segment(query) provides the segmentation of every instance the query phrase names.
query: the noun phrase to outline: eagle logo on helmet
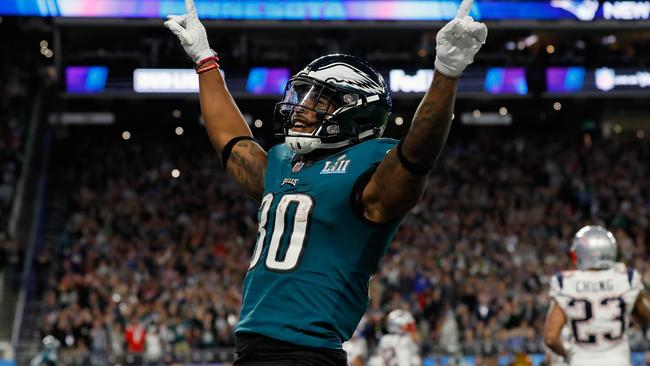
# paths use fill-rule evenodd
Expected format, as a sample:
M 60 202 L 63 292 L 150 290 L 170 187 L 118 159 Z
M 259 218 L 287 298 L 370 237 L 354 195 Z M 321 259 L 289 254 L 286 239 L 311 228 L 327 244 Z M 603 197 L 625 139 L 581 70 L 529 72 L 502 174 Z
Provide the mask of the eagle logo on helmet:
M 386 86 L 383 77 L 379 76 L 381 83 L 375 82 L 369 75 L 355 67 L 347 63 L 338 62 L 329 64 L 316 69 L 305 69 L 297 75 L 303 75 L 344 87 L 348 87 L 354 89 L 358 89 L 367 93 L 382 94 Z
M 334 149 L 354 144 L 367 139 L 380 137 L 384 131 L 392 106 L 390 94 L 383 77 L 368 63 L 353 56 L 341 54 L 334 54 L 321 57 L 313 61 L 288 81 L 282 101 L 276 104 L 274 115 L 274 123 L 282 129 L 276 136 L 285 138 L 285 145 L 291 150 L 300 154 L 306 154 L 317 149 Z M 315 125 L 309 123 L 309 127 L 316 126 L 311 132 L 305 132 L 305 124 L 302 120 L 307 111 L 316 118 Z

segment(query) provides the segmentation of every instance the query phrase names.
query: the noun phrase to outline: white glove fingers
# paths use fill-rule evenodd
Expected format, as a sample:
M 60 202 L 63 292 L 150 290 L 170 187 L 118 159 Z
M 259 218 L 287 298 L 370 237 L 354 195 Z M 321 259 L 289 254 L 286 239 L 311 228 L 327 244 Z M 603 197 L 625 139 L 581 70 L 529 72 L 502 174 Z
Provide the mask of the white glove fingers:
M 472 24 L 476 23 L 472 17 L 470 16 L 466 16 L 461 20 L 461 24 L 462 24 L 464 30 L 467 30 Z
M 185 0 L 185 5 L 187 14 L 191 16 L 197 14 L 196 9 L 194 4 L 194 0 Z
M 453 38 L 458 39 L 459 39 L 466 33 L 467 29 L 473 21 L 473 17 L 467 16 L 461 19 L 457 18 L 455 19 L 459 22 L 456 22 L 451 28 L 451 34 Z
M 474 0 L 463 0 L 461 3 L 457 12 L 456 18 L 460 18 L 461 19 L 467 17 L 473 5 Z
M 164 23 L 165 27 L 166 27 L 172 31 L 180 40 L 182 44 L 186 43 L 187 39 L 187 31 L 180 25 L 174 21 L 173 20 L 169 20 Z
M 470 36 L 476 39 L 482 44 L 484 44 L 487 38 L 487 33 L 488 31 L 486 25 L 483 23 L 477 22 L 473 22 L 468 26 L 467 30 Z
M 454 19 L 448 23 L 440 30 L 439 34 L 443 34 L 447 33 L 451 35 L 451 37 L 455 38 L 459 38 L 463 31 L 462 20 L 458 18 Z
M 168 15 L 167 18 L 172 21 L 173 21 L 184 27 L 186 26 L 187 15 L 185 14 L 183 15 Z

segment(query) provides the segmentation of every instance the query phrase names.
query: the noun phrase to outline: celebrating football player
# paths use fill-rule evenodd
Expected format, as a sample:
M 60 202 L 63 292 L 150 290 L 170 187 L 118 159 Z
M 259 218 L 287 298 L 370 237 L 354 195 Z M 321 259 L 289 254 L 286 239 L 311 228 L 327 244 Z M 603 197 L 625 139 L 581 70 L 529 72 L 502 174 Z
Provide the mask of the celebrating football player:
M 468 16 L 473 0 L 463 0 L 455 18 L 438 31 L 434 79 L 414 115 L 409 134 L 400 141 L 381 138 L 391 109 L 391 98 L 384 79 L 371 65 L 353 56 L 338 54 L 324 56 L 313 61 L 289 80 L 283 98 L 275 107 L 275 117 L 285 141 L 266 152 L 255 142 L 248 126 L 230 94 L 218 69 L 220 60 L 210 48 L 204 26 L 200 22 L 192 0 L 186 0 L 186 15 L 170 16 L 165 24 L 179 39 L 199 75 L 201 109 L 208 134 L 226 169 L 260 204 L 258 237 L 245 281 L 240 321 L 236 329 L 237 357 L 235 365 L 285 365 L 294 362 L 313 365 L 346 365 L 346 356 L 340 345 L 350 337 L 368 305 L 368 283 L 401 220 L 421 197 L 429 174 L 447 138 L 459 78 L 486 40 L 487 27 Z

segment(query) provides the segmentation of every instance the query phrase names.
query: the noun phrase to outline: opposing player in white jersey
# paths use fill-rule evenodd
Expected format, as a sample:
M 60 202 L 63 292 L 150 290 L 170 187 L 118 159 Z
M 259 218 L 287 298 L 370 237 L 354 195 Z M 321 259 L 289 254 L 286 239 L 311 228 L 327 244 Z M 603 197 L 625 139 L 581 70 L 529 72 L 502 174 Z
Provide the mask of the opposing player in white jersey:
M 550 295 L 552 300 L 545 327 L 545 343 L 552 351 L 564 357 L 571 366 L 631 366 L 630 349 L 626 332 L 632 314 L 645 323 L 650 322 L 650 297 L 644 289 L 639 272 L 620 263 L 616 263 L 617 251 L 616 242 L 612 233 L 600 226 L 586 226 L 579 230 L 575 236 L 571 250 L 572 257 L 577 269 L 559 273 L 551 279 Z M 561 331 L 565 323 L 572 329 L 573 339 L 568 347 L 564 345 L 561 336 Z
M 348 366 L 364 366 L 368 357 L 368 350 L 367 343 L 364 332 L 366 327 L 367 320 L 365 314 L 360 321 L 350 340 L 343 343 L 342 346 L 347 355 Z
M 416 331 L 415 322 L 414 317 L 407 311 L 399 309 L 390 312 L 387 319 L 387 329 L 389 334 L 383 335 L 376 350 L 376 355 L 371 358 L 368 366 L 422 366 L 422 361 L 420 356 L 419 347 L 413 337 Z

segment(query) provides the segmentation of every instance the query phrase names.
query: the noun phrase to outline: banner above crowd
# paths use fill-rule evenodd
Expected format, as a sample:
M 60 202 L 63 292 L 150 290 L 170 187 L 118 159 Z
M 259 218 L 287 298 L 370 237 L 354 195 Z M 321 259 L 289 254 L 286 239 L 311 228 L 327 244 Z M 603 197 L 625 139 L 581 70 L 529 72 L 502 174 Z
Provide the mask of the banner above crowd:
M 199 14 L 203 19 L 273 21 L 281 20 L 344 21 L 444 21 L 453 19 L 461 1 L 437 0 L 237 0 L 194 0 Z M 475 3 L 470 13 L 476 20 L 492 21 L 515 20 L 519 21 L 532 20 L 550 21 L 565 20 L 573 20 L 585 22 L 602 20 L 637 21 L 650 19 L 650 1 L 549 0 L 531 1 L 509 0 L 483 0 Z M 185 12 L 184 0 L 2 0 L 0 4 L 0 15 L 42 16 L 47 17 L 131 18 L 162 18 L 169 14 L 180 14 Z

